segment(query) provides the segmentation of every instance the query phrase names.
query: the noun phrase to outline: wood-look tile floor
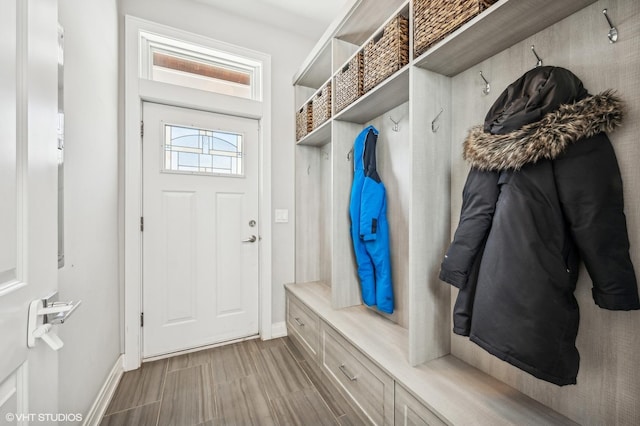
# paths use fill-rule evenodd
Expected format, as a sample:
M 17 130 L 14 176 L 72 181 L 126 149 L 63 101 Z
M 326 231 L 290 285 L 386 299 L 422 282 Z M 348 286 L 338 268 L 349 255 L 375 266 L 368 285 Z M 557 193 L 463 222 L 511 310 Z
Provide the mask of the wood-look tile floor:
M 268 341 L 252 340 L 142 364 L 141 368 L 124 374 L 101 422 L 101 426 L 169 426 L 258 425 L 357 425 L 362 423 L 344 398 L 334 396 L 336 392 L 330 393 L 325 378 L 319 376 L 307 364 L 298 350 L 287 337 Z

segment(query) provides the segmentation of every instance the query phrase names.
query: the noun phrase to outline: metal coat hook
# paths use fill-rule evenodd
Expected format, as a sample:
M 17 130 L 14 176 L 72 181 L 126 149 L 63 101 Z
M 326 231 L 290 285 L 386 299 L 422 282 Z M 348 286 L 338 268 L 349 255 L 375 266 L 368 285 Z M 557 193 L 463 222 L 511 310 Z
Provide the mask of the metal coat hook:
M 610 27 L 610 29 L 608 33 L 608 38 L 610 43 L 614 43 L 617 41 L 618 37 L 618 33 L 617 29 L 612 23 L 607 13 L 607 9 L 605 7 L 602 12 L 604 15 Z
M 542 66 L 543 65 L 543 61 L 542 60 L 538 55 L 535 50 L 535 46 L 533 45 L 531 45 L 531 50 L 535 56 L 537 60 L 536 67 Z
M 353 147 L 348 151 L 347 156 L 347 161 L 351 161 L 353 155 L 353 151 L 354 151 Z
M 390 115 L 389 118 L 394 124 L 393 128 L 391 129 L 395 132 L 398 132 L 399 130 L 399 125 L 398 127 L 399 121 L 395 121 Z
M 490 85 L 486 78 L 483 75 L 482 71 L 480 71 L 479 74 L 485 84 L 485 88 L 481 91 L 484 95 L 488 95 L 490 92 Z
M 441 127 L 439 126 L 435 126 L 436 121 L 438 120 L 443 112 L 443 108 L 442 107 L 440 111 L 432 121 L 431 124 L 431 129 L 433 133 L 437 132 L 437 130 Z

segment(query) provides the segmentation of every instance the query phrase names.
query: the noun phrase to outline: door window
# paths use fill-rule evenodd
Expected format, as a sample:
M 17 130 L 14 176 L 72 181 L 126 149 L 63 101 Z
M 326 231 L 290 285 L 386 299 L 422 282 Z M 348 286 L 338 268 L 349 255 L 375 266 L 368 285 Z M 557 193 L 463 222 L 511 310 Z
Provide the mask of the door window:
M 168 124 L 164 124 L 164 165 L 163 170 L 168 172 L 189 173 L 232 176 L 243 176 L 243 135 L 238 133 L 204 129 Z

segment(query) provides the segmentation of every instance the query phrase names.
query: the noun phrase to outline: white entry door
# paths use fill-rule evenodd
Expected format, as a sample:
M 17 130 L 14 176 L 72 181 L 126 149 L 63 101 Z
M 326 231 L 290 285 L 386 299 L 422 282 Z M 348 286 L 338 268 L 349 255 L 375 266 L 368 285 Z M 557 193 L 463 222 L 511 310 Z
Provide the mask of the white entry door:
M 57 289 L 57 75 L 58 49 L 57 4 L 56 0 L 7 0 L 2 2 L 0 17 L 0 124 L 3 133 L 0 139 L 0 425 L 28 425 L 29 413 L 37 416 L 58 413 L 58 355 L 40 339 L 32 350 L 27 347 L 27 330 L 28 308 L 31 300 L 43 298 Z M 41 417 L 31 417 L 33 424 Z M 44 420 L 41 424 L 54 424 Z
M 259 253 L 258 194 L 258 121 L 151 103 L 144 103 L 143 172 L 143 354 L 145 358 L 258 334 L 258 257 Z

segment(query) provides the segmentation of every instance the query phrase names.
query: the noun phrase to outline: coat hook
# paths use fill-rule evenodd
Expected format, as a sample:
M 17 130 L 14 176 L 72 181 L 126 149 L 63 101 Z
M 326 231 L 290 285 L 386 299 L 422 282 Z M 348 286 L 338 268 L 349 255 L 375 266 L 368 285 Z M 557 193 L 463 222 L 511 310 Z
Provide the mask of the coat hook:
M 443 112 L 443 108 L 442 107 L 440 111 L 432 121 L 431 126 L 431 128 L 433 133 L 437 132 L 437 130 L 441 127 L 439 126 L 435 126 L 436 121 L 437 121 Z
M 535 50 L 535 49 L 534 45 L 531 45 L 531 50 L 535 56 L 537 60 L 536 67 L 542 66 L 543 65 L 543 61 L 542 60 L 538 55 Z
M 348 151 L 347 156 L 347 161 L 351 161 L 353 154 L 353 147 Z
M 394 124 L 393 128 L 391 129 L 395 132 L 398 132 L 399 130 L 399 125 L 398 127 L 399 121 L 395 121 L 390 115 L 389 118 Z
M 602 12 L 604 15 L 610 27 L 610 29 L 608 33 L 609 42 L 611 43 L 615 43 L 617 41 L 618 37 L 618 33 L 617 29 L 612 23 L 607 13 L 607 9 L 605 7 Z
M 484 95 L 488 95 L 490 92 L 490 85 L 486 78 L 483 75 L 482 71 L 479 72 L 480 76 L 481 77 L 485 84 L 485 88 L 481 91 Z

